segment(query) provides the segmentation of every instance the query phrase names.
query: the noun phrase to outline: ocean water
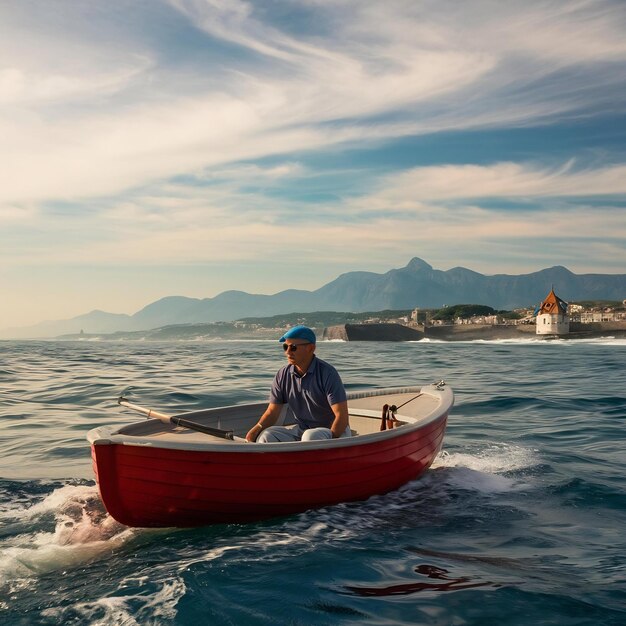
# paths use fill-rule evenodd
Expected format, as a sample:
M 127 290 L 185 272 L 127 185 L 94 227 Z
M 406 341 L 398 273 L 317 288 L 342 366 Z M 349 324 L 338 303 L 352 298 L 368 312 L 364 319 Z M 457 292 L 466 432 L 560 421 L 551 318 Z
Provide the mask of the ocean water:
M 428 383 L 444 378 L 456 394 L 442 453 L 426 476 L 386 495 L 250 525 L 223 525 L 194 529 L 131 530 L 113 521 L 103 509 L 93 479 L 85 433 L 93 427 L 142 419 L 115 404 L 125 386 L 134 385 L 136 402 L 169 413 L 266 399 L 272 376 L 285 359 L 277 342 L 110 343 L 86 342 L 0 342 L 0 624 L 196 625 L 357 624 L 390 625 L 622 625 L 626 623 L 626 341 L 608 338 L 591 341 L 546 341 L 374 343 L 320 342 L 317 353 L 337 366 L 348 389 Z

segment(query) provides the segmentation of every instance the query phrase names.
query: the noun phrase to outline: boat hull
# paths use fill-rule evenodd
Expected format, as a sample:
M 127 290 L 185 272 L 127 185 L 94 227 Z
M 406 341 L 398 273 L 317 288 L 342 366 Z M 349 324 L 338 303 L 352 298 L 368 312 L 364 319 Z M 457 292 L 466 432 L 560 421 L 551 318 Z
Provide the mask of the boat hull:
M 421 426 L 396 428 L 392 432 L 332 441 L 335 445 L 307 448 L 307 444 L 238 444 L 232 448 L 215 446 L 211 449 L 181 449 L 93 440 L 91 447 L 94 469 L 102 499 L 108 512 L 120 523 L 135 527 L 190 527 L 221 523 L 243 523 L 292 514 L 342 502 L 361 500 L 391 491 L 420 476 L 429 468 L 442 446 L 448 413 L 446 409 Z

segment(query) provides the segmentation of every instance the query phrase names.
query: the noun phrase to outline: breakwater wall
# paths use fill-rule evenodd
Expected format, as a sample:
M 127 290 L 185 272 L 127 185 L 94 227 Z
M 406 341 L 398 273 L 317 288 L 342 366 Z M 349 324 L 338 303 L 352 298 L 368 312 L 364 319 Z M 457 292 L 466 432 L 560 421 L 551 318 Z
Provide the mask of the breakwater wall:
M 370 324 L 347 324 L 328 327 L 323 330 L 323 339 L 333 340 L 356 341 L 418 341 L 424 338 L 423 330 L 393 323 L 374 323 Z
M 512 339 L 526 338 L 549 339 L 550 336 L 537 335 L 535 324 L 508 325 L 466 324 L 431 326 L 407 326 L 391 323 L 373 323 L 369 324 L 348 324 L 326 327 L 323 332 L 323 339 L 350 341 L 418 341 L 425 338 L 430 338 L 445 341 L 462 341 Z M 626 322 L 570 323 L 570 334 L 561 337 L 575 339 L 607 336 L 626 337 Z

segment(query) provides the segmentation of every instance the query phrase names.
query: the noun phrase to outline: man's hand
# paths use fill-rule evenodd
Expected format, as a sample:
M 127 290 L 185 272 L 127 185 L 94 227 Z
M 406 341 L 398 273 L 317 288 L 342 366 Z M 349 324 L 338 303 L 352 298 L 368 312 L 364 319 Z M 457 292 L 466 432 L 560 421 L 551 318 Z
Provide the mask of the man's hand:
M 260 433 L 262 432 L 263 428 L 261 424 L 257 423 L 256 425 L 251 428 L 248 432 L 245 437 L 248 442 L 255 442 Z
M 248 432 L 245 439 L 249 442 L 255 442 L 258 437 L 263 430 L 275 424 L 281 413 L 283 405 L 281 404 L 274 404 L 270 403 L 266 410 L 260 418 L 257 424 L 254 425 Z

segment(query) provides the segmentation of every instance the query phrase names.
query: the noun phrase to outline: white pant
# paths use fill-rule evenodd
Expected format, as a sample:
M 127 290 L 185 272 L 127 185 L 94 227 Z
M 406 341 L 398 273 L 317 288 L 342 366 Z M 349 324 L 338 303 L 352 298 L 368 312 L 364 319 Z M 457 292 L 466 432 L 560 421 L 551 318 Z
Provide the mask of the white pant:
M 260 443 L 289 442 L 300 441 L 314 441 L 319 440 L 332 439 L 332 433 L 331 429 L 322 427 L 308 429 L 304 429 L 298 425 L 294 424 L 289 426 L 271 426 L 261 432 L 256 441 Z M 351 436 L 351 430 L 349 425 L 341 436 L 341 438 Z

